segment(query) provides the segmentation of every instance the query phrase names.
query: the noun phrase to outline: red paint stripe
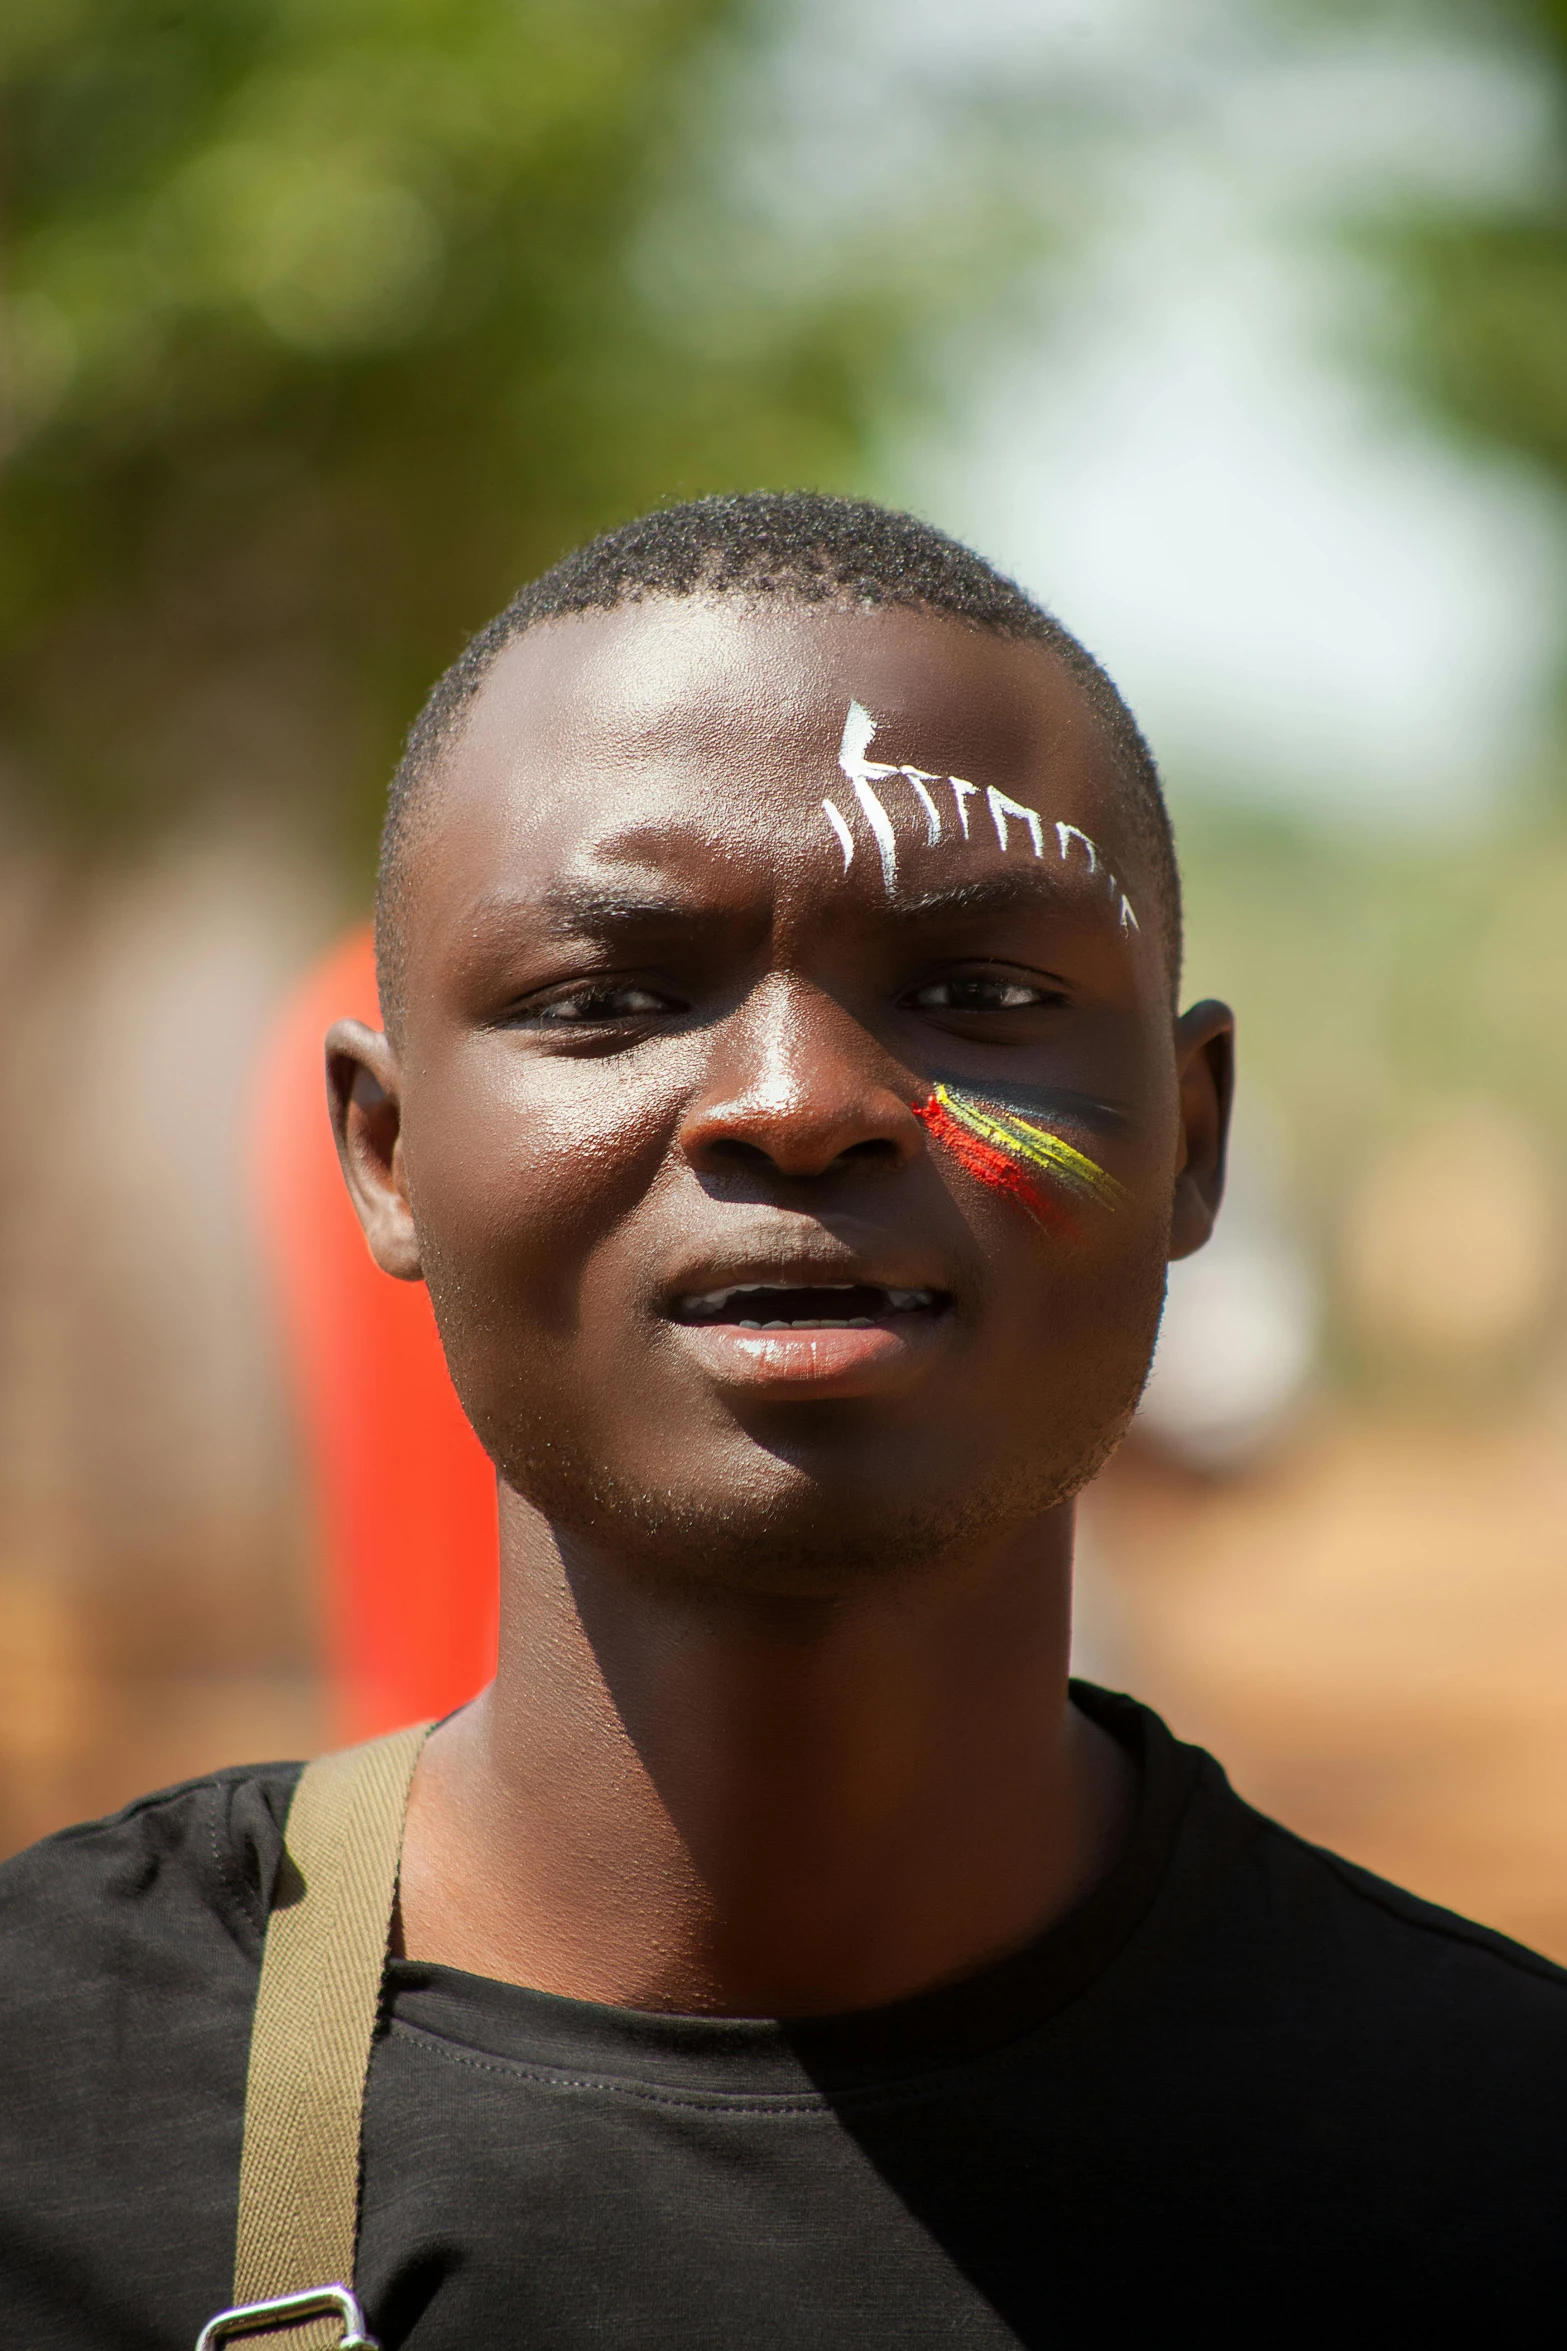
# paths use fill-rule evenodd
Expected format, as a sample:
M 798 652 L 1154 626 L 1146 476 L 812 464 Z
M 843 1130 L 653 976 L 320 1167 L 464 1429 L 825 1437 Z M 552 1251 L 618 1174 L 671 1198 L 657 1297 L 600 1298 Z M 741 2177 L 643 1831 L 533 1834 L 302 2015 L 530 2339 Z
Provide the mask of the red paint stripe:
M 935 1141 L 940 1142 L 980 1182 L 1014 1200 L 1045 1229 L 1060 1237 L 1076 1237 L 1076 1223 L 1056 1200 L 1035 1183 L 1023 1164 L 971 1132 L 933 1097 L 922 1104 L 913 1105 L 914 1113 Z

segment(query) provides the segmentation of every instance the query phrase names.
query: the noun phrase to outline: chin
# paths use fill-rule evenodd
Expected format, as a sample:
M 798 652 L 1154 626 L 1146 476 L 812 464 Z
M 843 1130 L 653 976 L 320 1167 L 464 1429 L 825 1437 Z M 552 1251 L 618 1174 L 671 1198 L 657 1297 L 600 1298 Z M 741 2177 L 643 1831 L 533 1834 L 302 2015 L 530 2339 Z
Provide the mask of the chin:
M 494 1449 L 505 1484 L 550 1524 L 564 1557 L 602 1551 L 639 1578 L 671 1590 L 827 1600 L 926 1579 L 1067 1504 L 1097 1473 L 1126 1432 L 1140 1381 L 1089 1425 L 1053 1429 L 1050 1444 L 978 1465 L 969 1460 L 961 1486 L 921 1484 L 908 1476 L 869 1475 L 840 1460 L 823 1468 L 750 1443 L 742 1457 L 714 1465 L 714 1474 L 662 1482 L 567 1443 L 556 1430 L 548 1440 Z

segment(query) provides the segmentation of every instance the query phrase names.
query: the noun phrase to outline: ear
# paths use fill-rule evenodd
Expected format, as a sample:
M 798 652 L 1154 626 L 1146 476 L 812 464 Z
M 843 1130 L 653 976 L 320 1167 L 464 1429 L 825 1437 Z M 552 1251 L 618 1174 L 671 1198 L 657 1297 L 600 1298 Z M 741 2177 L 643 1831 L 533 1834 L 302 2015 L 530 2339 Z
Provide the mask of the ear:
M 345 1181 L 376 1264 L 394 1278 L 411 1281 L 422 1278 L 419 1248 L 403 1174 L 400 1134 L 400 1082 L 396 1056 L 386 1036 L 350 1019 L 335 1024 L 326 1038 L 326 1068 L 331 1115 Z
M 1176 1177 L 1169 1254 L 1172 1261 L 1192 1254 L 1209 1239 L 1222 1199 L 1234 1077 L 1234 1017 L 1227 1006 L 1207 999 L 1190 1008 L 1175 1023 L 1175 1042 L 1180 1093 L 1182 1144 Z

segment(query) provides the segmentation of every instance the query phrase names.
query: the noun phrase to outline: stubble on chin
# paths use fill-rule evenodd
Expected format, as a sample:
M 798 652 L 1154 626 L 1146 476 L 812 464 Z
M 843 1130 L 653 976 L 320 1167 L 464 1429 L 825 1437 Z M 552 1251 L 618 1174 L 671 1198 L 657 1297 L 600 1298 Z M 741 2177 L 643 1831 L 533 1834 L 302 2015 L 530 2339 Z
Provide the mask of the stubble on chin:
M 1056 1425 L 1022 1459 L 996 1460 L 949 1491 L 855 1493 L 759 1446 L 716 1485 L 698 1477 L 660 1484 L 623 1474 L 553 1418 L 547 1432 L 536 1412 L 492 1435 L 488 1448 L 505 1484 L 549 1523 L 563 1552 L 587 1549 L 611 1555 L 621 1569 L 654 1586 L 684 1592 L 828 1599 L 925 1580 L 1071 1501 L 1102 1468 L 1125 1434 L 1147 1375 L 1141 1361 L 1070 1426 Z
M 1164 1300 L 1164 1235 L 1151 1232 L 1135 1269 L 1123 1261 L 1102 1353 L 1085 1377 L 1054 1381 L 1059 1400 L 1050 1421 L 983 1461 L 967 1456 L 952 1483 L 864 1481 L 817 1471 L 737 1429 L 709 1431 L 717 1459 L 679 1461 L 681 1431 L 672 1431 L 668 1480 L 617 1465 L 590 1409 L 573 1413 L 569 1379 L 539 1376 L 540 1357 L 486 1317 L 466 1334 L 494 1374 L 498 1359 L 509 1367 L 484 1402 L 473 1389 L 489 1385 L 457 1338 L 464 1318 L 441 1307 L 472 1303 L 428 1266 L 427 1275 L 464 1407 L 505 1485 L 549 1523 L 561 1551 L 597 1552 L 649 1585 L 686 1593 L 846 1599 L 861 1591 L 923 1581 L 1071 1501 L 1097 1475 L 1123 1439 L 1147 1379 Z

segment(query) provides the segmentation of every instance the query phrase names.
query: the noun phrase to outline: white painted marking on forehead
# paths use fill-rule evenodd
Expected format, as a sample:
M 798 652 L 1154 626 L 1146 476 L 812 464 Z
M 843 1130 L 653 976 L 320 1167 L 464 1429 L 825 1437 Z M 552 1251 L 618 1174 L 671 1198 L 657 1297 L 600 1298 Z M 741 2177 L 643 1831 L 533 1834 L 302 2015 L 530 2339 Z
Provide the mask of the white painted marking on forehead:
M 854 780 L 855 791 L 875 838 L 880 855 L 884 881 L 889 894 L 895 891 L 897 879 L 897 858 L 896 837 L 889 815 L 864 775 L 857 775 Z
M 1010 818 L 1027 824 L 1036 858 L 1043 856 L 1043 834 L 1041 818 L 1036 811 L 1011 799 L 994 787 L 988 787 L 987 800 L 1000 847 L 1004 854 L 1008 847 L 1007 823 Z
M 926 846 L 934 846 L 940 841 L 942 834 L 941 818 L 937 805 L 928 788 L 929 782 L 940 780 L 926 775 L 924 771 L 905 768 L 902 772 L 921 801 L 926 815 Z
M 848 823 L 831 798 L 824 798 L 821 805 L 839 841 L 843 856 L 843 872 L 847 873 L 854 857 L 855 843 Z
M 937 846 L 944 837 L 942 811 L 930 787 L 945 781 L 951 788 L 962 839 L 971 838 L 968 802 L 981 788 L 959 776 L 942 777 L 909 764 L 870 761 L 866 755 L 880 724 L 858 700 L 850 700 L 838 752 L 838 766 L 851 784 L 876 844 L 886 889 L 892 895 L 897 883 L 897 839 L 893 816 L 873 785 L 898 779 L 912 790 L 923 810 L 926 846 Z M 1070 864 L 1073 841 L 1081 845 L 1090 875 L 1102 875 L 1111 904 L 1117 904 L 1120 929 L 1138 931 L 1141 927 L 1129 900 L 1092 838 L 1071 822 L 1055 822 L 1061 862 Z M 1044 856 L 1044 822 L 1038 811 L 990 785 L 984 795 L 1002 854 L 1011 850 L 1010 824 L 1025 825 L 1035 858 Z M 855 840 L 847 817 L 830 797 L 820 803 L 839 843 L 846 874 L 855 854 Z
M 1074 838 L 1082 843 L 1087 853 L 1089 870 L 1091 874 L 1098 870 L 1098 855 L 1096 845 L 1091 838 L 1074 825 L 1058 821 L 1055 827 L 1060 847 L 1061 861 L 1067 861 L 1070 841 Z
M 841 739 L 838 763 L 844 774 L 852 781 L 864 773 L 864 756 L 877 730 L 877 720 L 855 700 L 851 699 Z

